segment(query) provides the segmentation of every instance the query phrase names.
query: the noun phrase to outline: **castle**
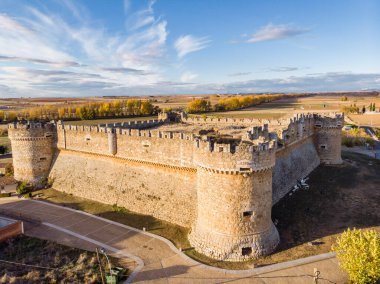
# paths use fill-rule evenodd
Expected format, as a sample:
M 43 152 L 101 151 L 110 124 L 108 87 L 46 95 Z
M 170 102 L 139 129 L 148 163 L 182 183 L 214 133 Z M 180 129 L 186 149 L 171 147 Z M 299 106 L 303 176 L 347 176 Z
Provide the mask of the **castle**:
M 163 113 L 155 120 L 92 126 L 67 125 L 62 122 L 54 123 L 16 123 L 8 125 L 13 152 L 14 175 L 16 179 L 41 186 L 49 179 L 55 189 L 93 200 L 125 207 L 132 211 L 153 216 L 186 227 L 191 227 L 190 243 L 197 251 L 215 259 L 233 261 L 238 261 L 269 254 L 275 249 L 281 239 L 271 218 L 271 207 L 288 193 L 300 178 L 305 177 L 321 163 L 330 164 L 341 164 L 341 130 L 344 120 L 343 114 L 321 115 L 316 114 L 298 115 L 293 118 L 270 121 L 251 119 L 207 118 L 191 118 L 184 114 Z

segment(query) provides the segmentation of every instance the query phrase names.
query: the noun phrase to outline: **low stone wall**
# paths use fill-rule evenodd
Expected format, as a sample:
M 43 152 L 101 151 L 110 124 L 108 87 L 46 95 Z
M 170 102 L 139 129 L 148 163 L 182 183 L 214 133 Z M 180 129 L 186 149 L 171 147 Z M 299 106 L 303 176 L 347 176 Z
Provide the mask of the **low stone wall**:
M 309 174 L 321 163 L 313 141 L 313 137 L 311 136 L 299 142 L 289 145 L 282 149 L 279 149 L 276 153 L 276 163 L 273 170 L 272 183 L 273 181 L 273 205 L 275 204 L 292 189 L 299 179 L 303 178 Z
M 195 170 L 185 168 L 161 166 L 145 163 L 129 161 L 124 159 L 64 150 L 60 150 L 53 162 L 50 176 L 53 180 L 53 187 L 58 190 L 78 196 L 108 204 L 116 204 L 138 213 L 149 215 L 184 226 L 188 227 L 195 221 L 196 197 L 196 174 Z

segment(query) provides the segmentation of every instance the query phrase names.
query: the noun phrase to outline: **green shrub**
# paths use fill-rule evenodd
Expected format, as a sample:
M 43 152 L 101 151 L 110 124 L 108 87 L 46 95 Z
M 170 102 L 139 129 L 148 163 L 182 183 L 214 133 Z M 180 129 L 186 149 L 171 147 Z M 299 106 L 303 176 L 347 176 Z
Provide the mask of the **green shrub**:
M 30 187 L 27 182 L 23 182 L 21 183 L 17 186 L 16 191 L 17 193 L 22 195 L 26 194 L 30 191 Z
M 336 243 L 332 246 L 332 250 L 336 253 L 341 268 L 345 270 L 349 275 L 350 280 L 354 283 L 366 284 L 369 283 L 375 283 L 380 280 L 380 235 L 374 230 L 359 230 L 354 228 L 353 230 L 348 229 L 347 231 L 343 232 L 341 236 L 338 237 Z
M 12 164 L 10 163 L 8 163 L 5 167 L 5 176 L 13 176 L 14 174 L 14 169 Z
M 114 212 L 119 212 L 124 213 L 128 210 L 127 209 L 123 207 L 119 207 L 117 204 L 114 204 L 113 203 L 112 208 Z
M 0 193 L 0 198 L 6 197 L 10 197 L 11 195 L 11 193 Z

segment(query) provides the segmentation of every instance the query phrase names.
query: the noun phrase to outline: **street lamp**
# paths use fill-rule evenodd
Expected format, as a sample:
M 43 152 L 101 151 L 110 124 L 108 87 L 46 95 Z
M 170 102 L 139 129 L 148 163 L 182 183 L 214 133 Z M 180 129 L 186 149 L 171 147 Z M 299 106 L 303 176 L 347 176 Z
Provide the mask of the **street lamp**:
M 104 248 L 100 248 L 100 252 L 105 255 L 106 258 L 108 263 L 110 272 L 111 272 L 111 267 L 112 269 L 110 261 L 106 253 L 106 250 Z

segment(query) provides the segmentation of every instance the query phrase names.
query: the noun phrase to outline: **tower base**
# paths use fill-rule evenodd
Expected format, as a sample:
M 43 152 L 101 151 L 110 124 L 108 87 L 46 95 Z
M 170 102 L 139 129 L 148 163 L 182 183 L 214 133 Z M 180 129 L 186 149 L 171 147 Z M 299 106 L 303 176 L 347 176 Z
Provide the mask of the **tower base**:
M 269 229 L 260 233 L 241 236 L 234 236 L 222 234 L 223 233 L 214 232 L 198 225 L 194 228 L 189 237 L 190 243 L 195 249 L 197 251 L 211 258 L 226 261 L 242 261 L 267 255 L 273 252 L 279 243 L 280 240 L 278 232 L 273 223 L 272 223 Z

